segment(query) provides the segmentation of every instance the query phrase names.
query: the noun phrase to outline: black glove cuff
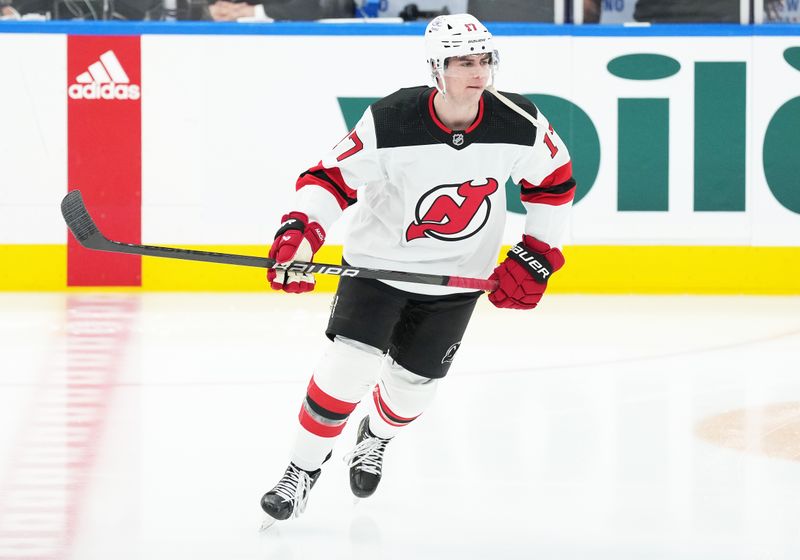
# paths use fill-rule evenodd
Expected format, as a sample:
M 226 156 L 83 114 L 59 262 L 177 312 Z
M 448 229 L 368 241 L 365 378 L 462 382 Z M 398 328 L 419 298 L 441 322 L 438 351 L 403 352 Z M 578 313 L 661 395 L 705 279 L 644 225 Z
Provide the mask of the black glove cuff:
M 299 231 L 303 233 L 305 229 L 305 224 L 302 220 L 295 218 L 290 218 L 285 221 L 277 231 L 275 235 L 275 240 L 286 232 L 286 231 L 295 230 Z
M 552 273 L 552 266 L 545 256 L 530 249 L 523 242 L 519 242 L 508 251 L 507 256 L 521 265 L 531 276 L 537 283 L 546 284 Z

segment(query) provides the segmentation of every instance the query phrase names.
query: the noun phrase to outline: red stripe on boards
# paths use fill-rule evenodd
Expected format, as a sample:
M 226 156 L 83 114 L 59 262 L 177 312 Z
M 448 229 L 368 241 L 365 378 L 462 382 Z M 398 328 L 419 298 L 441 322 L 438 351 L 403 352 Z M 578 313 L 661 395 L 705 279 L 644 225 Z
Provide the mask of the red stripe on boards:
M 140 40 L 138 36 L 68 36 L 67 86 L 68 124 L 68 190 L 80 189 L 98 227 L 109 239 L 141 244 L 141 100 Z M 85 250 L 68 234 L 67 286 L 141 286 L 141 257 Z

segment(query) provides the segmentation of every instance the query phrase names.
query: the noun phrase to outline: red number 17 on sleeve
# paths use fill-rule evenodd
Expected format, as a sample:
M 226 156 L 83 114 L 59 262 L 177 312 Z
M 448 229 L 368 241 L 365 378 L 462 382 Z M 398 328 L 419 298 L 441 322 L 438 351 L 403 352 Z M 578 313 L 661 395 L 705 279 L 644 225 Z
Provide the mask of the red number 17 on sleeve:
M 363 149 L 363 143 L 358 136 L 355 130 L 354 130 L 348 134 L 348 135 L 343 141 L 348 138 L 353 142 L 353 146 L 343 153 L 336 158 L 338 163 L 349 157 L 357 153 Z
M 543 140 L 546 145 L 550 151 L 551 159 L 556 157 L 555 156 L 558 152 L 558 148 L 554 144 L 552 140 L 546 132 Z M 552 125 L 549 128 L 549 132 L 552 133 L 554 132 Z

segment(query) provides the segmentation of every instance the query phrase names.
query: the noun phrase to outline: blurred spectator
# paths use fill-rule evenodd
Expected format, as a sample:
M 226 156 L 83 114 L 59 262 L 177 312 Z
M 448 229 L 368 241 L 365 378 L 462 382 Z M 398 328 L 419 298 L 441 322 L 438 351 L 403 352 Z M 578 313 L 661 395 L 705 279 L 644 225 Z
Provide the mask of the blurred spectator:
M 0 19 L 19 19 L 20 15 L 18 11 L 13 8 L 9 3 L 0 2 Z
M 252 5 L 245 2 L 232 2 L 225 0 L 219 0 L 209 5 L 209 16 L 215 21 L 236 21 L 241 18 L 249 18 L 258 17 L 256 14 L 256 5 Z M 261 12 L 260 19 L 267 19 L 265 14 Z M 259 8 L 263 11 L 263 7 L 258 5 Z
M 470 13 L 481 21 L 554 22 L 554 5 L 553 0 L 401 0 L 381 0 L 380 9 L 377 15 L 383 17 L 393 17 L 398 16 L 407 21 L 422 20 L 429 20 L 439 15 L 454 13 Z M 367 0 L 358 0 L 362 2 Z
M 795 23 L 800 22 L 800 6 L 797 0 L 790 0 L 786 2 L 782 0 L 764 0 L 764 21 L 774 22 Z
M 554 2 L 550 0 L 468 0 L 468 12 L 473 15 L 481 21 L 538 22 L 553 22 L 555 18 Z
M 61 20 L 144 20 L 160 19 L 163 11 L 163 0 L 14 0 L 3 3 L 0 12 L 4 18 L 14 17 L 28 19 L 35 14 L 40 14 L 42 18 Z
M 406 4 L 400 11 L 396 14 L 405 21 L 430 20 L 440 15 L 447 15 L 451 13 L 450 7 L 449 9 L 447 5 L 442 6 L 440 9 L 428 10 L 421 9 L 416 3 Z M 463 12 L 454 12 L 458 14 Z
M 163 5 L 163 0 L 109 0 L 111 8 L 111 15 L 108 19 L 137 20 L 158 20 L 162 19 Z
M 0 1 L 0 13 L 4 19 L 17 19 L 27 15 L 40 14 L 44 15 L 52 12 L 52 2 L 49 0 L 9 0 L 7 1 Z
M 240 1 L 218 0 L 209 5 L 209 14 L 214 21 L 235 21 L 242 18 L 252 18 L 266 20 L 314 20 L 326 18 L 334 18 L 353 17 L 354 11 L 354 0 L 262 0 L 246 0 Z
M 740 23 L 740 0 L 707 0 L 700 2 L 693 0 L 636 0 L 633 19 L 639 22 L 662 23 L 700 23 L 704 22 L 727 23 Z M 600 21 L 601 5 L 601 0 L 583 0 L 584 10 L 584 21 L 588 23 Z M 775 0 L 765 0 L 766 3 Z
M 406 21 L 429 20 L 439 15 L 468 12 L 467 5 L 469 0 L 379 0 L 377 17 L 400 17 Z M 374 5 L 374 0 L 356 0 L 356 6 Z
M 583 0 L 583 23 L 600 23 L 601 7 L 601 0 Z
M 706 0 L 702 2 L 695 0 L 638 0 L 634 12 L 634 20 L 642 22 L 664 23 L 715 22 L 740 23 L 740 0 Z
M 39 13 L 53 19 L 71 19 L 94 20 L 108 19 L 121 20 L 160 20 L 164 19 L 234 21 L 243 18 L 293 20 L 314 20 L 324 18 L 353 17 L 354 9 L 353 0 L 221 0 L 209 5 L 208 0 L 175 0 L 172 11 L 165 10 L 164 0 L 0 0 L 0 17 L 7 19 L 16 19 L 27 14 Z

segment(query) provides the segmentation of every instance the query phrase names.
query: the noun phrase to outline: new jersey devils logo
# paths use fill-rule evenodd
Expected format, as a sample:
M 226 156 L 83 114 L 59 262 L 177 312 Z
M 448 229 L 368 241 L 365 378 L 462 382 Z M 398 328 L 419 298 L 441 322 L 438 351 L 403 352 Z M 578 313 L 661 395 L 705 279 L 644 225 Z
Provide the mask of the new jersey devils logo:
M 498 180 L 488 177 L 484 185 L 474 185 L 469 181 L 459 184 L 448 184 L 435 187 L 423 195 L 418 202 L 415 211 L 415 221 L 406 229 L 406 240 L 411 241 L 420 238 L 429 237 L 444 241 L 457 241 L 465 239 L 475 234 L 487 223 L 491 209 L 490 195 L 498 189 Z

